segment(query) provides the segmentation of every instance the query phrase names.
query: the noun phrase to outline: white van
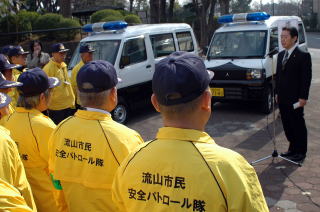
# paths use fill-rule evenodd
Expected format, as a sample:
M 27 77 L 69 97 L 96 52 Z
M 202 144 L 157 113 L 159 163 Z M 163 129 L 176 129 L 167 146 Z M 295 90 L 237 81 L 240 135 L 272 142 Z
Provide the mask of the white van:
M 124 124 L 128 120 L 129 111 L 144 102 L 149 101 L 152 93 L 152 86 L 151 82 L 156 63 L 164 57 L 175 51 L 186 51 L 198 54 L 198 47 L 195 36 L 191 27 L 187 24 L 153 24 L 130 26 L 127 27 L 127 23 L 122 21 L 90 24 L 84 26 L 83 30 L 91 33 L 89 36 L 81 40 L 79 45 L 82 43 L 90 43 L 96 51 L 93 53 L 94 60 L 106 60 L 113 64 L 117 72 L 118 76 L 123 81 L 117 85 L 118 91 L 118 104 L 112 113 L 114 120 Z M 78 46 L 70 62 L 69 66 L 71 69 L 80 61 L 79 48 Z
M 219 17 L 218 22 L 225 24 L 215 32 L 210 43 L 206 57 L 205 63 L 207 68 L 215 73 L 214 77 L 210 85 L 213 96 L 213 101 L 222 102 L 239 100 L 250 101 L 255 101 L 260 103 L 262 112 L 269 113 L 272 109 L 272 101 L 274 85 L 273 77 L 276 71 L 277 53 L 282 50 L 280 35 L 283 27 L 288 26 L 293 26 L 297 27 L 299 34 L 299 46 L 307 51 L 307 44 L 304 26 L 302 21 L 299 17 L 293 16 L 271 16 L 263 11 L 254 13 L 229 15 Z

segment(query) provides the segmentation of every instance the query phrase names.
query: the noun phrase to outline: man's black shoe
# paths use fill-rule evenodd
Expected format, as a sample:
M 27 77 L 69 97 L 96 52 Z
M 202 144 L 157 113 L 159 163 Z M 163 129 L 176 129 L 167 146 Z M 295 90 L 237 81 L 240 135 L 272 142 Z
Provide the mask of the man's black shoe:
M 299 162 L 297 163 L 303 162 L 306 156 L 305 154 L 297 154 L 287 157 L 289 159 L 295 162 Z
M 291 151 L 286 151 L 288 152 L 281 153 L 280 156 L 285 157 L 293 156 L 295 153 Z

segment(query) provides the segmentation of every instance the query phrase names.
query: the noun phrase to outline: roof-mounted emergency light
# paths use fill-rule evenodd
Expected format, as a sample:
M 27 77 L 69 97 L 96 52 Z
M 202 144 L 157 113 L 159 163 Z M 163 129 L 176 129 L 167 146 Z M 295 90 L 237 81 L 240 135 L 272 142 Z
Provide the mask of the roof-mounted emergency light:
M 266 20 L 270 18 L 270 16 L 268 13 L 264 12 L 256 12 L 252 13 L 242 13 L 238 14 L 224 15 L 218 18 L 218 23 L 222 24 L 225 23 L 237 22 L 254 21 L 262 21 Z
M 124 21 L 112 21 L 108 22 L 102 22 L 91 24 L 87 24 L 82 27 L 82 30 L 85 32 L 98 32 L 112 30 L 120 30 L 125 29 L 128 25 L 128 23 Z

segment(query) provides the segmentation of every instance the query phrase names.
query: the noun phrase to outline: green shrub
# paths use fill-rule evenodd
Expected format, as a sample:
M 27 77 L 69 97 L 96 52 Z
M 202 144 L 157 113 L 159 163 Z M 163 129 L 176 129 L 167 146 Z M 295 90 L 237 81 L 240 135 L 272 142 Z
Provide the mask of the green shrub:
M 69 30 L 65 31 L 57 32 L 56 39 L 63 40 L 70 40 L 74 39 L 74 38 L 79 31 L 80 30 Z M 67 28 L 80 27 L 79 21 L 69 18 L 64 18 L 60 23 L 60 28 Z
M 102 22 L 117 21 L 121 21 L 119 20 L 124 21 L 124 17 L 110 16 L 108 16 L 104 18 L 100 21 Z
M 40 16 L 40 14 L 36 12 L 24 11 L 20 11 L 17 15 L 19 19 L 19 21 L 22 25 L 24 24 L 28 24 L 32 27 L 30 28 L 33 29 L 35 28 L 35 24 L 37 20 Z
M 129 24 L 138 24 L 142 23 L 140 17 L 136 15 L 132 14 L 128 14 L 130 15 L 125 16 L 124 20 Z
M 119 11 L 122 15 L 123 16 L 131 15 L 132 13 L 126 10 L 119 10 Z
M 40 30 L 43 29 L 50 29 L 59 28 L 59 24 L 62 22 L 63 18 L 63 16 L 58 14 L 50 13 L 48 13 L 43 15 L 38 18 L 35 24 L 35 28 Z
M 25 11 L 21 11 L 17 14 L 12 14 L 4 17 L 0 19 L 0 28 L 1 32 L 9 32 L 7 33 L 13 32 L 17 32 L 32 31 L 34 28 L 34 24 L 40 15 L 38 13 L 34 12 Z M 6 38 L 6 40 L 14 42 L 16 39 L 16 41 L 20 41 L 25 39 L 29 37 L 30 34 L 19 34 L 21 35 L 16 35 L 9 37 L 11 38 Z
M 66 18 L 65 18 L 61 15 L 50 13 L 43 15 L 38 18 L 35 25 L 37 29 L 41 30 L 42 29 L 48 29 L 65 28 L 80 27 L 79 21 L 74 19 Z M 59 40 L 69 40 L 73 39 L 78 32 L 78 30 L 67 30 L 65 31 L 58 31 L 42 33 L 43 39 L 52 40 L 56 39 Z
M 113 17 L 110 19 L 123 20 L 124 18 L 120 11 L 109 9 L 104 9 L 106 10 L 101 10 L 96 12 L 92 14 L 91 18 L 91 22 L 93 23 L 100 22 L 107 18 L 108 17 Z

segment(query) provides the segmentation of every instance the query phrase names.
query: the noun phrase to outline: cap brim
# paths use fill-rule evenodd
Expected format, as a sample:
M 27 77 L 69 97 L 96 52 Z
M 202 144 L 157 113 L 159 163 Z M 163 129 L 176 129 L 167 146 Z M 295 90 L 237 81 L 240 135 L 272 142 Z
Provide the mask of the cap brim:
M 50 77 L 48 78 L 49 82 L 49 88 L 53 88 L 59 86 L 60 84 L 60 80 L 58 78 L 54 77 Z
M 22 67 L 22 65 L 16 64 L 7 64 L 4 68 L 6 69 L 4 70 L 10 69 L 14 69 Z
M 25 52 L 21 53 L 21 55 L 25 55 L 31 53 L 29 52 Z
M 0 84 L 0 89 L 4 89 L 8 88 L 19 87 L 23 85 L 24 84 L 20 82 L 10 81 L 6 80 L 1 86 Z
M 0 108 L 2 108 L 10 104 L 11 100 L 11 99 L 8 95 L 1 93 L 0 94 L 1 98 L 0 99 Z
M 66 52 L 70 50 L 68 49 L 64 49 L 62 50 L 57 51 L 60 53 L 62 52 Z

